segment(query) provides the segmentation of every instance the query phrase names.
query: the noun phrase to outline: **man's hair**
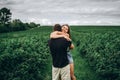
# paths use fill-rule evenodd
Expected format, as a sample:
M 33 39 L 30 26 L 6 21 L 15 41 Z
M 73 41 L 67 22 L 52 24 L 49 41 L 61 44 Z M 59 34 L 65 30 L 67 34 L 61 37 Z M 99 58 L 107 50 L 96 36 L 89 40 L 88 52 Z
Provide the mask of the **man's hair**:
M 53 29 L 55 30 L 53 31 L 61 31 L 61 25 L 59 24 L 55 24 Z

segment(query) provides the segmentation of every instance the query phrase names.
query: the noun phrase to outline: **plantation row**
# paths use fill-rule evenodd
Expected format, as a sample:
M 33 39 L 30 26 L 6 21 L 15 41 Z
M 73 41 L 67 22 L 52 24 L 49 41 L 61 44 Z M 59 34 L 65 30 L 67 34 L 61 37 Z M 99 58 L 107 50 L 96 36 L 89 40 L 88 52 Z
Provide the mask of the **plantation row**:
M 98 74 L 102 79 L 103 80 L 120 80 L 120 33 L 116 32 L 107 32 L 103 33 L 91 32 L 81 33 L 75 32 L 73 31 L 74 34 L 72 34 L 77 36 L 78 37 L 73 36 L 74 43 L 75 41 L 76 43 L 77 49 L 80 55 L 81 56 L 86 59 L 89 65 L 90 67 L 91 65 L 91 69 L 95 71 L 97 75 Z
M 49 50 L 47 46 L 47 43 L 48 37 L 44 37 L 40 35 L 28 35 L 30 36 L 26 35 L 28 36 L 13 38 L 4 38 L 0 40 L 0 79 L 3 80 L 45 80 L 46 76 L 47 74 L 48 76 L 48 69 L 49 69 L 48 65 L 50 64 L 49 61 L 50 59 Z
M 0 79 L 3 80 L 51 80 L 51 62 L 52 62 L 49 50 L 47 43 L 48 38 L 49 40 L 49 35 L 52 30 L 52 28 L 50 27 L 42 27 L 34 29 L 33 29 L 26 31 L 17 32 L 9 33 L 5 33 L 0 35 Z M 101 79 L 99 80 L 120 80 L 120 33 L 118 29 L 114 28 L 108 30 L 108 28 L 103 28 L 81 27 L 71 27 L 72 30 L 71 31 L 73 43 L 75 44 L 75 48 L 77 48 L 77 54 L 83 58 L 84 58 L 91 68 L 95 73 L 96 74 L 98 74 Z M 77 58 L 78 58 L 78 56 L 74 56 Z M 76 70 L 76 69 L 74 70 L 79 71 L 81 70 Z M 74 64 L 77 65 L 79 65 L 78 64 Z M 81 62 L 78 63 L 80 64 Z M 79 75 L 81 74 L 76 74 Z

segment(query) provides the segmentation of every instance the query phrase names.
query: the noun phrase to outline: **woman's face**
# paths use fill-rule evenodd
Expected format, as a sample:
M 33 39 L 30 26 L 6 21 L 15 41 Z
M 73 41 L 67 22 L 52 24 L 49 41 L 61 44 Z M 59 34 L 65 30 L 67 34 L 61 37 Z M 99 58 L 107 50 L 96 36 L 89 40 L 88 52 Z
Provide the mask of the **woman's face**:
M 67 26 L 63 26 L 62 29 L 63 32 L 67 33 L 68 31 L 68 27 Z

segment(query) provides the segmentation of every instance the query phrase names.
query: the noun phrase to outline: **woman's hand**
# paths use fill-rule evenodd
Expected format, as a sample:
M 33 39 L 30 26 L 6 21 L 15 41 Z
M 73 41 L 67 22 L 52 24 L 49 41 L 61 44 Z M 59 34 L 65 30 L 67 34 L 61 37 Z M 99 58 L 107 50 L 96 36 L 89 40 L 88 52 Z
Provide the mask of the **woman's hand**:
M 68 40 L 69 41 L 71 41 L 71 39 L 65 35 L 64 34 L 64 38 Z

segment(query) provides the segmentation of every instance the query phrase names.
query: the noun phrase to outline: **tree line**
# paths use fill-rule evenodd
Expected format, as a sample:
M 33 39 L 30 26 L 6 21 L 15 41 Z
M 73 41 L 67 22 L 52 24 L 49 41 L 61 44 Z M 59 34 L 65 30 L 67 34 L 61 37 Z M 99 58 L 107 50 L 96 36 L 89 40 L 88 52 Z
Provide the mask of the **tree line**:
M 20 19 L 16 19 L 12 20 L 11 16 L 12 18 L 12 14 L 10 10 L 11 9 L 9 9 L 5 7 L 4 7 L 0 9 L 0 33 L 10 32 L 15 31 L 19 31 L 26 30 L 37 27 L 40 27 L 40 24 L 37 24 L 33 22 L 27 23 L 23 23 Z

